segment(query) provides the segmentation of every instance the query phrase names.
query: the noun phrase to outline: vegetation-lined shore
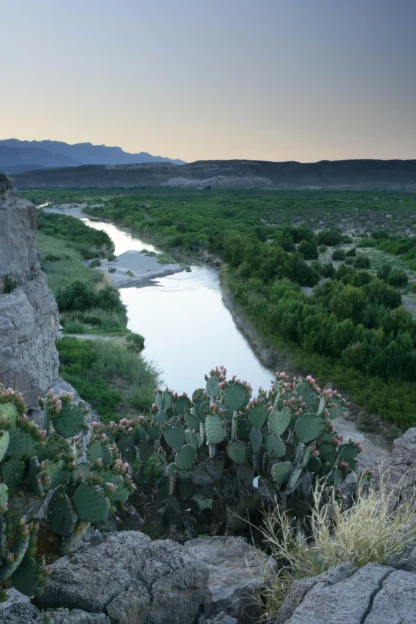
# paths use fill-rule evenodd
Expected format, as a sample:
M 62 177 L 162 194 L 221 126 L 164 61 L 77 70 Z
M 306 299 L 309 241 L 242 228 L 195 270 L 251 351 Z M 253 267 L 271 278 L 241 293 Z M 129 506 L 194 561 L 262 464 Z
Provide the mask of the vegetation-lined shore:
M 351 192 L 253 192 L 149 190 L 111 191 L 104 198 L 95 191 L 88 192 L 34 191 L 27 193 L 30 199 L 60 201 L 101 200 L 102 206 L 88 209 L 90 214 L 111 219 L 147 236 L 166 250 L 193 255 L 214 254 L 227 266 L 226 279 L 234 300 L 260 334 L 271 346 L 289 351 L 293 365 L 313 372 L 323 384 L 330 379 L 352 394 L 357 403 L 404 428 L 415 424 L 416 380 L 416 324 L 411 314 L 415 299 L 416 275 L 414 271 L 416 200 L 413 194 L 397 192 L 375 193 Z
M 104 232 L 91 229 L 81 221 L 70 216 L 58 214 L 48 214 L 40 209 L 38 217 L 38 249 L 41 265 L 47 276 L 48 283 L 57 300 L 64 337 L 56 341 L 60 359 L 60 374 L 67 381 L 97 410 L 104 421 L 127 415 L 149 411 L 153 401 L 157 378 L 156 370 L 140 356 L 144 346 L 144 339 L 141 335 L 130 332 L 127 328 L 127 314 L 118 292 L 107 275 L 96 269 L 98 258 L 113 258 L 114 246 L 109 236 Z M 89 340 L 79 340 L 74 335 L 88 336 Z

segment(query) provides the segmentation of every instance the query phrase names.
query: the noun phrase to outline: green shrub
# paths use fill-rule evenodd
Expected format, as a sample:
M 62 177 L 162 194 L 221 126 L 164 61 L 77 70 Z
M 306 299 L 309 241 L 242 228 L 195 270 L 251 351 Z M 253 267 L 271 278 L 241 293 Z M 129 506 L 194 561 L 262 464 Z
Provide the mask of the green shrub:
M 126 337 L 126 340 L 128 344 L 128 348 L 139 353 L 145 348 L 145 340 L 143 336 L 137 333 L 130 332 Z
M 93 268 L 101 266 L 101 261 L 98 259 L 93 259 L 89 264 L 90 268 Z
M 354 267 L 357 269 L 366 269 L 371 267 L 371 262 L 369 257 L 364 255 L 358 255 L 355 259 L 354 263 Z
M 342 261 L 345 259 L 345 255 L 346 255 L 344 250 L 340 248 L 336 248 L 332 254 L 332 260 L 337 261 Z
M 392 286 L 401 288 L 406 286 L 408 282 L 408 277 L 405 271 L 400 269 L 393 269 L 387 277 L 388 284 Z
M 305 260 L 313 260 L 318 258 L 318 251 L 316 242 L 312 241 L 302 240 L 298 246 L 298 252 L 303 256 Z
M 338 245 L 342 242 L 342 238 L 343 238 L 342 234 L 339 230 L 335 229 L 327 229 L 325 230 L 321 230 L 317 235 L 317 241 L 318 245 L 334 246 Z
M 93 290 L 86 283 L 79 281 L 75 281 L 59 289 L 56 296 L 59 310 L 65 311 L 76 310 L 84 310 L 93 306 L 96 302 L 96 296 Z
M 357 248 L 353 247 L 346 251 L 346 257 L 355 257 L 356 255 L 356 249 Z

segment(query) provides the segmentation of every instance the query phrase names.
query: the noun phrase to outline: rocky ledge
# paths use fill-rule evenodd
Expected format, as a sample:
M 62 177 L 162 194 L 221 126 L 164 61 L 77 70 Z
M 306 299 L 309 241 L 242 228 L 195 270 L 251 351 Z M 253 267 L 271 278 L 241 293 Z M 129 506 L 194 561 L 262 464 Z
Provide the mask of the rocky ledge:
M 30 408 L 36 406 L 38 397 L 46 392 L 58 374 L 58 356 L 55 346 L 55 340 L 59 325 L 57 304 L 47 285 L 46 278 L 40 268 L 37 255 L 36 240 L 37 215 L 34 205 L 27 201 L 18 198 L 3 175 L 0 179 L 0 383 L 22 391 L 26 403 Z
M 348 563 L 336 567 L 324 574 L 294 583 L 284 600 L 275 624 L 416 624 L 416 570 L 397 570 L 391 567 L 370 563 L 358 569 Z

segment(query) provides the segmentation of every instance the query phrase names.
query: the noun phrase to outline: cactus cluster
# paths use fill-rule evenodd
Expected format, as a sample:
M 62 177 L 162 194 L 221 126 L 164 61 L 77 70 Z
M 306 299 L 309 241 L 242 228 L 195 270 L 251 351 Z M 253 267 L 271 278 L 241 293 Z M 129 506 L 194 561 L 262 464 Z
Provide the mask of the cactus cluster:
M 345 444 L 331 422 L 344 410 L 345 402 L 330 386 L 320 389 L 312 377 L 291 379 L 284 373 L 276 373 L 276 380 L 268 391 L 260 389 L 257 397 L 253 398 L 251 386 L 234 378 L 227 380 L 225 367 L 210 370 L 205 379 L 205 387 L 195 390 L 191 398 L 168 391 L 157 391 L 151 417 L 97 425 L 97 435 L 108 435 L 123 457 L 132 467 L 131 472 L 139 491 L 146 486 L 146 465 L 154 476 L 157 471 L 158 513 L 163 508 L 179 516 L 190 510 L 196 518 L 208 509 L 222 507 L 225 516 L 227 507 L 245 511 L 243 500 L 249 506 L 256 500 L 276 501 L 286 507 L 297 493 L 306 498 L 305 492 L 311 492 L 316 480 L 323 478 L 337 489 L 349 472 L 356 468 L 360 445 L 350 441 Z
M 3 592 L 10 584 L 29 596 L 40 593 L 44 585 L 46 570 L 43 560 L 35 557 L 38 525 L 23 517 L 17 522 L 8 509 L 9 497 L 28 494 L 39 498 L 38 509 L 42 504 L 46 505 L 47 529 L 60 540 L 63 551 L 84 533 L 90 523 L 103 521 L 116 506 L 123 505 L 134 488 L 131 477 L 126 473 L 127 467 L 121 460 L 118 448 L 104 433 L 99 437 L 93 433 L 87 448 L 87 461 L 79 464 L 81 435 L 87 428 L 85 417 L 87 412 L 82 403 L 76 404 L 70 394 L 55 395 L 51 390 L 40 403 L 44 411 L 44 430 L 29 420 L 21 394 L 0 387 L 0 587 Z

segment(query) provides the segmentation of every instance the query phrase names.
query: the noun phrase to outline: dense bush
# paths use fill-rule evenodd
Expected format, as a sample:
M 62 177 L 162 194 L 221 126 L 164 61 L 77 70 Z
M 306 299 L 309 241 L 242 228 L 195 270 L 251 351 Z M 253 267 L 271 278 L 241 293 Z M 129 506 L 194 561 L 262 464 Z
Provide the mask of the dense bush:
M 329 229 L 327 230 L 321 230 L 317 235 L 317 241 L 318 245 L 335 246 L 341 243 L 343 238 L 342 234 L 339 230 L 333 229 Z
M 346 255 L 344 250 L 341 248 L 336 248 L 332 254 L 332 260 L 337 261 L 342 261 L 344 260 Z
M 357 269 L 366 269 L 371 267 L 371 262 L 369 257 L 364 255 L 357 255 L 354 261 L 354 267 Z

